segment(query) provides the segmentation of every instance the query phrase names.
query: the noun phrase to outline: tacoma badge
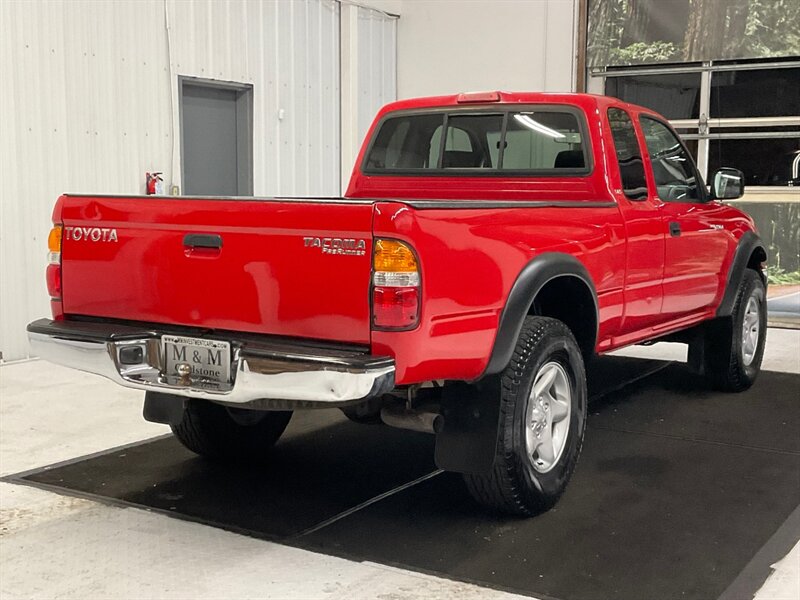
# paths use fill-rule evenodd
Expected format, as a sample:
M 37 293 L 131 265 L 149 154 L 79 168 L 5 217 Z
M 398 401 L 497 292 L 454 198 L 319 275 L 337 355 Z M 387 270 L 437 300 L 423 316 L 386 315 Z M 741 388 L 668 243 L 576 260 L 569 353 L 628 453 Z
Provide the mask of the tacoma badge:
M 333 238 L 303 237 L 305 248 L 319 248 L 323 254 L 364 256 L 366 252 L 366 241 L 362 239 L 346 238 Z

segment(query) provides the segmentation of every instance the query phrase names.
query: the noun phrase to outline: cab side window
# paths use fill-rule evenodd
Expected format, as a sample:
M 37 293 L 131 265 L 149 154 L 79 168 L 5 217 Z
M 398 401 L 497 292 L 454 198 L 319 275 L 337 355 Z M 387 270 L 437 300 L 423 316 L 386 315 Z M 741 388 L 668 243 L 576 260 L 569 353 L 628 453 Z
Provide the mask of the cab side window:
M 632 122 L 627 112 L 618 108 L 609 108 L 608 117 L 621 177 L 624 195 L 631 200 L 643 200 L 647 198 L 648 192 L 641 150 Z
M 666 202 L 701 202 L 706 199 L 702 189 L 703 183 L 700 179 L 692 159 L 676 136 L 666 125 L 654 119 L 642 116 L 640 120 L 645 139 L 659 198 Z

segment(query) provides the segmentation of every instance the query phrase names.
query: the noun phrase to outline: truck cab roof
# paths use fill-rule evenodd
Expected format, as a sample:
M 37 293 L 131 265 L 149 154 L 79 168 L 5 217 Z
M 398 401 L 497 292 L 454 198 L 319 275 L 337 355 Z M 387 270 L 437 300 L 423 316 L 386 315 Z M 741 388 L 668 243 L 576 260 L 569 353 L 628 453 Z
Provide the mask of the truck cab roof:
M 359 152 L 346 195 L 353 198 L 451 198 L 495 199 L 499 197 L 532 200 L 557 197 L 564 193 L 589 199 L 605 198 L 609 195 L 603 149 L 611 140 L 605 140 L 607 127 L 601 126 L 602 116 L 610 106 L 625 108 L 632 115 L 651 111 L 604 96 L 576 93 L 517 92 L 487 91 L 407 99 L 389 103 L 378 112 Z
M 625 102 L 612 97 L 594 94 L 582 93 L 540 92 L 509 92 L 497 90 L 493 91 L 463 92 L 458 94 L 421 97 L 400 100 L 386 104 L 377 114 L 376 120 L 388 113 L 393 111 L 451 107 L 484 106 L 514 104 L 569 104 L 587 109 L 611 106 L 627 106 L 637 111 L 652 112 L 647 108 Z

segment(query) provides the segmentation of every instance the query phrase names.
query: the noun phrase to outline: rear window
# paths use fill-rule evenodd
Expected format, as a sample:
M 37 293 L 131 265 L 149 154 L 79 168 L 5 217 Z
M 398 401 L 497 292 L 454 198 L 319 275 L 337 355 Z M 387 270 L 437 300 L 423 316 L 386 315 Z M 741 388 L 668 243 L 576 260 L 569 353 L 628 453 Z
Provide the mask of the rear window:
M 448 112 L 413 113 L 387 117 L 382 122 L 372 140 L 362 167 L 365 173 L 374 174 L 452 175 L 460 173 L 472 175 L 507 175 L 516 173 L 541 175 L 572 175 L 587 174 L 591 168 L 585 124 L 580 111 L 567 107 L 537 106 L 528 108 L 503 111 L 461 109 Z

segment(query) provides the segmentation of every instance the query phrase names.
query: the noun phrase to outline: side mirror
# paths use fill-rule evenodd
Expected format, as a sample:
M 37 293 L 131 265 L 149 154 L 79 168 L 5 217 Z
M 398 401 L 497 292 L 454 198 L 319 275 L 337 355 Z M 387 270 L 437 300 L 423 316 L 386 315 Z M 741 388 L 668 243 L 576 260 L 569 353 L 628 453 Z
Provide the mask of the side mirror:
M 743 197 L 745 186 L 744 179 L 744 175 L 740 170 L 727 167 L 722 167 L 715 171 L 711 178 L 711 195 L 713 199 L 730 200 Z

